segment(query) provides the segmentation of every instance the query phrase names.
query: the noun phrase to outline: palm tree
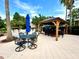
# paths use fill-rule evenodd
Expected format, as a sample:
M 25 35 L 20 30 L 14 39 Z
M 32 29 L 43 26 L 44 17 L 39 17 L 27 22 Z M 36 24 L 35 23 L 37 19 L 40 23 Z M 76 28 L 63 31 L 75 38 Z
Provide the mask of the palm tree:
M 75 9 L 73 9 L 72 12 L 72 26 L 74 26 L 74 19 L 76 19 L 77 14 L 77 10 Z
M 11 27 L 10 22 L 10 18 L 9 5 L 9 0 L 5 0 L 5 6 L 6 18 L 6 22 L 7 34 L 7 40 L 11 40 L 12 38 Z
M 66 9 L 66 13 L 65 20 L 67 20 L 67 6 Z
M 71 32 L 72 22 L 72 14 L 71 9 L 72 11 L 73 5 L 75 0 L 60 0 L 61 3 L 64 4 L 65 7 L 66 5 L 66 9 L 70 10 L 70 30 Z M 67 10 L 66 12 L 66 18 L 67 16 Z
M 75 25 L 74 22 L 75 19 L 78 19 L 79 15 L 79 13 L 78 8 L 76 8 L 72 10 L 72 25 L 74 26 Z
M 66 13 L 65 20 L 67 20 L 67 13 L 68 5 L 67 7 L 68 3 L 68 0 L 60 0 L 61 4 L 65 4 L 64 5 L 66 8 Z
M 74 2 L 74 0 L 69 0 L 69 3 L 68 8 L 70 11 L 70 27 L 72 27 L 72 10 Z

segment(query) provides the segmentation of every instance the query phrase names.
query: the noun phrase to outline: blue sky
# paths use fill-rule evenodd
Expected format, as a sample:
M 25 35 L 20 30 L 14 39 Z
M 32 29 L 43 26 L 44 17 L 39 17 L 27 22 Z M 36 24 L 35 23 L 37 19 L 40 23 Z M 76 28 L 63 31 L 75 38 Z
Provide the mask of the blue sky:
M 31 17 L 38 16 L 38 14 L 44 15 L 45 16 L 49 16 L 60 17 L 64 19 L 65 17 L 65 7 L 62 5 L 61 5 L 59 0 L 9 0 L 10 8 L 10 14 L 11 20 L 13 15 L 15 12 L 18 12 L 20 15 L 25 16 L 28 14 L 30 14 Z M 3 18 L 5 18 L 5 12 L 4 1 L 6 0 L 0 0 L 0 16 Z M 77 3 L 74 4 L 77 5 L 79 4 L 79 0 Z M 79 7 L 78 5 L 77 7 Z

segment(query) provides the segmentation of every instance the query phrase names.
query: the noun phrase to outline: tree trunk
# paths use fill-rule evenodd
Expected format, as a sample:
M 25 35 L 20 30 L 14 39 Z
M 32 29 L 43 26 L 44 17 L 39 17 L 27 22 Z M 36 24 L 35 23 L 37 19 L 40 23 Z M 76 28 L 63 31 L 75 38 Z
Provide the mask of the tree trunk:
M 56 41 L 58 41 L 59 31 L 59 26 L 60 22 L 58 21 L 56 21 Z
M 75 18 L 73 16 L 72 21 L 72 26 L 74 26 L 74 20 Z
M 12 38 L 11 27 L 10 23 L 10 19 L 9 6 L 9 0 L 5 0 L 5 6 L 6 18 L 6 22 L 7 34 L 7 40 L 13 39 Z
M 72 16 L 71 7 L 70 10 L 70 34 L 72 31 Z
M 66 9 L 66 13 L 65 20 L 67 20 L 67 6 Z

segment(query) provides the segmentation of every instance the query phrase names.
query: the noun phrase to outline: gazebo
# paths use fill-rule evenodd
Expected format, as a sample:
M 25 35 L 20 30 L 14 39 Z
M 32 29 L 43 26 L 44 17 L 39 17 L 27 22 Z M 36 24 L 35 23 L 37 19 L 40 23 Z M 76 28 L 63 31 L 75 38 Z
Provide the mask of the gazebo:
M 60 24 L 60 23 L 64 23 L 66 27 L 67 23 L 67 22 L 59 17 L 55 17 L 57 18 L 49 18 L 44 20 L 40 22 L 39 21 L 38 27 L 38 31 L 40 31 L 40 25 L 46 23 L 53 23 L 56 27 L 56 41 L 58 41 L 58 32 Z M 67 31 L 67 30 L 66 29 L 66 31 Z

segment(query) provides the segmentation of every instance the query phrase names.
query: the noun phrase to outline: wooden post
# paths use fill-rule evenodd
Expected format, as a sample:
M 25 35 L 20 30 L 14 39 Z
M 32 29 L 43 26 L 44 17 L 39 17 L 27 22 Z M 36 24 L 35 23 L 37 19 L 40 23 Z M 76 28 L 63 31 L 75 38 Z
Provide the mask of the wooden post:
M 38 25 L 38 34 L 40 31 L 40 22 Z
M 59 27 L 60 22 L 58 21 L 56 21 L 56 41 L 58 41 L 58 37 Z
M 57 20 L 55 23 L 53 20 L 52 24 L 53 22 L 56 27 L 56 41 L 58 41 L 58 34 L 59 30 L 58 32 L 59 28 L 60 21 Z

